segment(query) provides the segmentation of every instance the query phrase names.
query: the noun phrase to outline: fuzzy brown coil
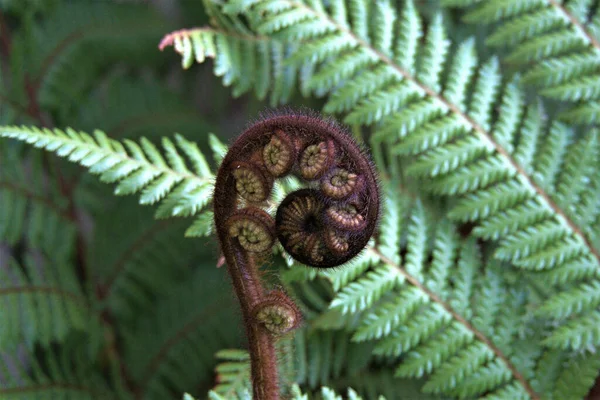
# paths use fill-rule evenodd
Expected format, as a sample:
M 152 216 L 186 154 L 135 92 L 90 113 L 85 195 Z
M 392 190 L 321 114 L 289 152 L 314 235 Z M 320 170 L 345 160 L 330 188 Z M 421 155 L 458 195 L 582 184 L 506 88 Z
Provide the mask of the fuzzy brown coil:
M 256 123 L 243 133 L 233 145 L 223 163 L 222 170 L 227 170 L 230 191 L 234 188 L 237 194 L 249 204 L 259 205 L 268 198 L 274 179 L 293 174 L 307 182 L 310 188 L 290 193 L 279 206 L 275 218 L 275 234 L 286 251 L 298 261 L 309 266 L 322 268 L 335 267 L 348 261 L 364 248 L 375 229 L 379 212 L 379 191 L 373 166 L 364 152 L 339 125 L 313 116 L 303 115 L 279 115 Z M 226 212 L 216 212 L 216 225 L 223 223 L 219 217 Z M 240 242 L 248 242 L 244 237 L 238 235 Z M 214 198 L 219 203 L 219 196 Z
M 301 316 L 293 301 L 282 290 L 268 291 L 264 287 L 256 264 L 269 256 L 276 241 L 298 262 L 317 268 L 331 268 L 345 263 L 357 255 L 366 245 L 375 230 L 379 214 L 380 196 L 374 168 L 368 157 L 345 130 L 335 123 L 316 116 L 303 113 L 286 113 L 265 118 L 253 124 L 234 141 L 222 162 L 216 178 L 214 198 L 214 218 L 219 241 L 244 317 L 250 352 L 254 399 L 279 399 L 278 382 L 274 339 L 300 326 Z M 308 187 L 290 193 L 279 205 L 274 217 L 264 211 L 270 204 L 270 196 L 275 179 L 290 175 L 297 176 Z

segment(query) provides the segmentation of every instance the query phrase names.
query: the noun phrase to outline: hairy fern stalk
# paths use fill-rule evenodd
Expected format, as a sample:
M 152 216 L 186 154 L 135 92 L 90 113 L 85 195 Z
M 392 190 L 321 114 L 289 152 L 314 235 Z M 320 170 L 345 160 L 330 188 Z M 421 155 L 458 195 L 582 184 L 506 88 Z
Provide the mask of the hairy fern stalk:
M 251 153 L 231 147 L 244 158 L 232 167 L 225 138 L 236 136 L 245 129 L 217 122 L 230 120 L 240 112 L 229 105 L 232 95 L 252 109 L 288 105 L 282 112 L 295 114 L 297 105 L 318 109 L 346 123 L 354 139 L 368 149 L 379 177 L 381 211 L 376 233 L 353 260 L 331 269 L 309 269 L 286 252 L 295 246 L 277 244 L 259 257 L 265 265 L 251 277 L 270 304 L 283 298 L 302 314 L 302 324 L 268 342 L 276 381 L 270 387 L 270 398 L 376 399 L 381 397 L 427 399 L 586 399 L 600 372 L 600 136 L 596 127 L 600 113 L 600 11 L 597 2 L 585 0 L 445 0 L 426 2 L 379 0 L 205 0 L 201 3 L 173 2 L 183 19 L 178 25 L 197 23 L 197 27 L 169 32 L 172 22 L 154 6 L 132 2 L 7 1 L 0 4 L 0 227 L 0 399 L 43 397 L 132 399 L 197 398 L 246 399 L 261 392 L 249 362 L 256 366 L 256 346 L 241 337 L 242 323 L 215 242 L 215 184 L 219 170 L 249 169 L 251 175 L 263 175 Z M 276 215 L 279 203 L 298 190 L 303 175 L 293 168 L 309 145 L 327 150 L 327 143 L 310 143 L 307 129 L 291 140 L 284 128 L 267 132 L 262 146 L 287 144 L 293 156 L 286 179 L 270 180 L 264 186 L 271 197 L 249 216 L 263 222 Z M 198 78 L 214 106 L 210 114 L 194 102 Z M 160 50 L 175 49 L 186 72 L 173 67 L 173 59 L 155 49 L 161 35 Z M 252 326 L 252 311 L 251 301 L 243 315 L 245 326 Z M 206 77 L 206 61 L 222 85 Z M 115 199 L 103 184 L 113 185 L 115 195 L 133 195 Z M 324 183 L 309 183 L 309 193 Z

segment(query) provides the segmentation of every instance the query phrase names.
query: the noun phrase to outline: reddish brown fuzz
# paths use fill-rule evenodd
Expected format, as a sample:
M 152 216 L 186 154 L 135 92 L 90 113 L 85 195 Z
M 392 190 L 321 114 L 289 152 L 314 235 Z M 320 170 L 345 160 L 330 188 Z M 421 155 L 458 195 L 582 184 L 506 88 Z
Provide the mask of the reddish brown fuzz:
M 276 239 L 296 261 L 308 266 L 320 268 L 336 267 L 349 261 L 365 247 L 376 227 L 380 209 L 380 196 L 374 167 L 367 156 L 346 131 L 334 122 L 303 113 L 289 113 L 267 117 L 253 124 L 237 138 L 230 148 L 218 171 L 213 202 L 216 229 L 222 252 L 241 306 L 247 333 L 251 363 L 253 399 L 268 400 L 279 400 L 278 374 L 274 341 L 299 326 L 301 319 L 299 310 L 287 294 L 280 290 L 268 291 L 261 280 L 257 264 L 269 254 Z M 294 175 L 312 187 L 290 193 L 280 204 L 274 217 L 261 209 L 269 199 L 274 179 Z

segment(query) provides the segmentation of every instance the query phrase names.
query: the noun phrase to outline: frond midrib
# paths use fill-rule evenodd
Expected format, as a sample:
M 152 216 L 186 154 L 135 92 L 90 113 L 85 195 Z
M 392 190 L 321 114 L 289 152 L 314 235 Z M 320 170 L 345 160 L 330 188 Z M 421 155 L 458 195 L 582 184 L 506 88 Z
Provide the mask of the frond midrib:
M 24 187 L 17 185 L 12 182 L 8 181 L 0 180 L 0 188 L 4 188 L 11 191 L 19 193 L 24 196 L 30 200 L 43 204 L 48 207 L 55 211 L 58 216 L 73 223 L 74 217 L 61 207 L 50 199 L 40 195 Z
M 303 7 L 317 18 L 324 19 L 339 31 L 347 35 L 361 47 L 369 51 L 376 57 L 400 74 L 405 79 L 412 82 L 432 98 L 439 102 L 464 121 L 487 143 L 492 146 L 501 157 L 505 159 L 506 163 L 516 171 L 521 180 L 542 198 L 548 208 L 558 216 L 557 220 L 576 236 L 583 243 L 590 253 L 596 260 L 596 264 L 600 269 L 600 250 L 594 248 L 590 240 L 585 234 L 556 202 L 554 202 L 548 193 L 542 189 L 516 160 L 511 156 L 509 152 L 496 141 L 488 131 L 470 117 L 457 106 L 431 88 L 422 83 L 418 79 L 387 56 L 356 35 L 349 29 L 339 24 L 326 14 L 322 14 L 303 4 L 288 0 L 288 4 L 294 7 Z
M 367 250 L 376 255 L 381 261 L 394 269 L 398 274 L 403 276 L 407 281 L 425 294 L 432 301 L 440 305 L 447 312 L 451 315 L 453 319 L 461 324 L 479 340 L 483 343 L 504 363 L 511 373 L 514 378 L 518 381 L 529 395 L 532 400 L 540 400 L 541 398 L 533 389 L 530 384 L 505 354 L 486 336 L 472 325 L 469 321 L 459 314 L 446 302 L 434 293 L 418 280 L 404 269 L 398 264 L 383 254 L 375 247 L 367 246 Z
M 20 286 L 0 288 L 0 297 L 15 294 L 26 294 L 43 293 L 56 295 L 63 298 L 67 298 L 76 303 L 82 304 L 83 307 L 91 310 L 90 306 L 85 296 L 82 296 L 59 287 L 45 286 L 32 285 L 30 286 Z
M 14 388 L 4 389 L 0 388 L 0 394 L 16 394 L 30 392 L 37 392 L 41 391 L 45 392 L 49 392 L 55 389 L 72 391 L 83 392 L 91 394 L 94 399 L 97 395 L 101 397 L 102 393 L 97 392 L 93 388 L 81 385 L 72 384 L 66 383 L 50 383 L 52 384 L 37 385 L 23 386 Z
M 547 0 L 558 12 L 564 16 L 578 33 L 591 45 L 593 49 L 596 53 L 600 54 L 600 42 L 585 28 L 584 24 L 580 21 L 572 14 L 561 4 L 555 0 Z
M 33 85 L 33 92 L 37 94 L 39 90 L 54 62 L 64 50 L 75 43 L 80 39 L 82 41 L 86 39 L 86 36 L 94 37 L 93 34 L 103 33 L 107 36 L 114 37 L 120 37 L 123 35 L 123 31 L 116 32 L 108 27 L 101 24 L 92 24 L 75 30 L 58 42 L 51 52 L 46 56 L 41 64 L 40 72 L 35 78 Z M 149 25 L 140 25 L 127 25 L 127 34 L 133 32 L 142 31 L 145 29 L 154 29 Z
M 171 335 L 166 340 L 147 364 L 140 380 L 139 387 L 143 388 L 142 398 L 145 394 L 145 390 L 151 389 L 148 383 L 159 368 L 164 358 L 168 355 L 171 348 L 183 340 L 195 329 L 201 324 L 205 322 L 208 316 L 217 314 L 217 311 L 222 308 L 222 305 L 213 302 L 209 308 L 202 308 L 200 313 L 196 315 L 180 328 Z
M 151 240 L 157 234 L 161 233 L 161 229 L 173 221 L 172 219 L 159 221 L 153 225 L 145 232 L 138 236 L 136 240 L 129 246 L 121 252 L 121 255 L 110 269 L 112 272 L 104 285 L 102 298 L 107 298 L 111 295 L 114 284 L 125 268 L 128 262 L 136 255 L 140 248 L 144 247 L 146 242 Z

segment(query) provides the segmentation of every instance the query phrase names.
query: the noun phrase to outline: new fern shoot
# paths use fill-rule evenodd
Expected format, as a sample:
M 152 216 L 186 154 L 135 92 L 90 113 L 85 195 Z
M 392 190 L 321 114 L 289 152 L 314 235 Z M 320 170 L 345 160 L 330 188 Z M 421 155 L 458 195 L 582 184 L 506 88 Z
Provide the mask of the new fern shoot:
M 183 398 L 238 399 L 317 398 L 410 399 L 565 400 L 593 399 L 600 366 L 600 139 L 597 124 L 600 114 L 600 6 L 592 0 L 376 0 L 217 0 L 160 2 L 3 0 L 0 7 L 0 399 L 120 399 L 129 400 Z M 277 109 L 246 125 L 264 108 Z
M 305 265 L 320 268 L 333 268 L 349 261 L 363 249 L 373 234 L 379 214 L 379 191 L 374 167 L 349 134 L 334 122 L 303 113 L 289 113 L 267 117 L 251 125 L 232 145 L 222 162 L 215 182 L 214 203 L 215 227 L 234 287 L 241 306 L 247 332 L 251 366 L 254 399 L 279 400 L 277 357 L 274 342 L 275 337 L 299 327 L 302 315 L 292 300 L 282 291 L 268 291 L 260 279 L 258 266 L 271 251 L 276 238 L 293 258 Z M 274 180 L 294 173 L 312 187 L 298 190 L 287 195 L 277 207 L 275 219 L 260 207 L 269 205 Z

